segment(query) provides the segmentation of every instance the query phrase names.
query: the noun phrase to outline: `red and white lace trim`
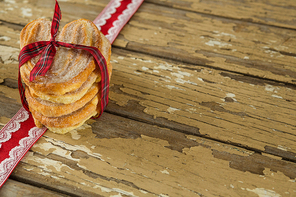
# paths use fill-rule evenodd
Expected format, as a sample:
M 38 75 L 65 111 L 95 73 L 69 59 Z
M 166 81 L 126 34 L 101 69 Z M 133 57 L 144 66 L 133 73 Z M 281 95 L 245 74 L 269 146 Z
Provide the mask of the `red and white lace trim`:
M 113 25 L 111 27 L 107 26 L 108 30 L 105 34 L 106 38 L 111 42 L 109 43 L 113 43 L 115 39 L 118 35 L 121 30 L 124 26 L 138 9 L 144 0 L 132 0 L 129 2 L 122 0 L 112 0 L 106 7 L 98 17 L 93 21 L 95 25 L 99 28 L 98 29 L 102 31 L 102 27 L 104 27 L 108 20 L 108 23 Z M 121 12 L 118 16 L 115 14 L 113 14 L 117 12 Z M 117 11 L 122 9 L 122 7 L 126 8 L 122 11 Z
M 9 153 L 9 158 L 6 159 L 0 163 L 0 185 L 5 182 L 7 178 L 11 173 L 14 168 L 14 167 L 23 157 L 27 152 L 33 145 L 42 135 L 46 129 L 47 128 L 42 128 L 42 129 L 35 127 L 29 130 L 29 136 L 24 138 L 19 141 L 19 146 L 14 147 Z
M 11 139 L 11 134 L 19 130 L 21 126 L 21 124 L 19 123 L 26 121 L 29 117 L 29 112 L 28 112 L 22 107 L 8 123 L 1 129 L 0 134 L 0 149 L 3 143 Z
M 18 163 L 33 145 L 42 135 L 46 130 L 46 128 L 42 128 L 42 129 L 35 127 L 34 121 L 30 113 L 22 107 L 17 113 L 0 131 L 0 187 L 2 186 Z M 111 0 L 110 2 L 98 17 L 93 21 L 96 25 L 104 34 L 109 40 L 111 44 L 118 35 L 120 31 L 140 6 L 144 0 Z

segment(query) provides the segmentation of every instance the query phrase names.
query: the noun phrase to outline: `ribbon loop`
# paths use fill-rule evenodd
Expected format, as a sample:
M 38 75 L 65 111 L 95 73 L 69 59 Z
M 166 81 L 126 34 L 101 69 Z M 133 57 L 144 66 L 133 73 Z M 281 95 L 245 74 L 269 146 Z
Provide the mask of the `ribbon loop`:
M 51 35 L 54 40 L 55 40 L 55 38 L 57 35 L 59 29 L 59 25 L 61 18 L 62 17 L 60 8 L 58 3 L 57 0 L 56 0 L 55 9 L 55 10 L 52 21 L 51 30 Z
M 53 42 L 48 42 L 50 43 L 46 46 L 41 54 L 41 56 L 40 58 L 32 70 L 31 69 L 30 76 L 30 81 L 32 81 L 36 78 L 35 77 L 39 75 L 44 76 L 48 70 L 49 70 L 50 66 L 46 66 L 46 64 L 51 64 L 53 60 L 56 53 L 56 51 L 55 46 L 51 43 Z

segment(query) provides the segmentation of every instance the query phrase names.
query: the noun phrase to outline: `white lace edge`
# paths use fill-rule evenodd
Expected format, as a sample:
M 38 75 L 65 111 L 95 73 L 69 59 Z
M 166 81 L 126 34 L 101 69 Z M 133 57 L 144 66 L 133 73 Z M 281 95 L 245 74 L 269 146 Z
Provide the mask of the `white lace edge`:
M 104 9 L 97 18 L 93 21 L 95 25 L 96 25 L 99 30 L 101 30 L 101 27 L 106 24 L 106 21 L 111 18 L 112 14 L 114 14 L 115 13 L 117 8 L 120 7 L 121 3 L 122 0 L 112 0 Z
M 126 10 L 124 10 L 120 16 L 119 15 L 117 20 L 113 22 L 113 27 L 111 27 L 108 31 L 108 35 L 107 33 L 106 37 L 112 44 L 113 42 L 123 27 L 128 21 L 136 11 L 139 7 L 142 4 L 143 0 L 131 0 L 133 1 L 129 4 L 128 5 Z
M 121 15 L 119 15 L 117 20 L 113 22 L 113 27 L 111 27 L 108 31 L 107 35 L 105 35 L 108 40 L 109 40 L 112 44 L 115 39 L 119 33 L 120 31 L 140 6 L 144 0 L 132 0 L 132 1 L 129 5 L 128 3 L 127 9 L 123 11 Z M 120 7 L 121 3 L 122 0 L 112 0 L 106 7 L 98 17 L 93 21 L 96 26 L 97 26 L 100 31 L 101 27 L 106 24 L 106 21 L 111 18 L 114 13 L 116 12 L 116 8 Z
M 1 130 L 0 133 L 0 149 L 3 143 L 11 139 L 11 137 L 12 133 L 17 131 L 19 130 L 21 126 L 20 123 L 26 121 L 29 117 L 29 112 L 28 112 L 22 107 L 13 117 Z
M 33 145 L 42 135 L 45 132 L 46 128 L 41 128 L 33 127 L 28 131 L 29 136 L 21 139 L 19 142 L 19 146 L 17 146 L 10 150 L 9 154 L 9 158 L 7 158 L 0 163 L 0 187 L 2 186 L 15 167 L 27 152 Z

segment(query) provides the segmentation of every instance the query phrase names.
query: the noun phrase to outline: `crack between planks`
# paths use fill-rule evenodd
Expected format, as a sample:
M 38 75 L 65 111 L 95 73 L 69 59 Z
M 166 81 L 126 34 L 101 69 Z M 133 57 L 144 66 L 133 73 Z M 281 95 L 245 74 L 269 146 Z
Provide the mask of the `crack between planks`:
M 156 196 L 157 194 L 147 190 L 138 186 L 134 183 L 126 180 L 124 179 L 118 179 L 111 176 L 105 176 L 91 171 L 80 167 L 77 162 L 72 163 L 68 163 L 73 161 L 58 155 L 54 156 L 50 156 L 51 154 L 50 152 L 48 155 L 44 155 L 31 151 L 35 154 L 33 155 L 37 155 L 41 158 L 48 158 L 62 163 L 70 168 L 75 169 L 81 171 L 86 175 L 94 179 L 101 179 L 107 181 L 112 181 L 117 183 L 118 184 L 122 184 L 128 186 L 129 186 L 140 191 L 143 191 Z M 55 143 L 51 141 L 48 142 L 52 144 L 52 145 L 57 146 L 65 150 L 69 151 L 73 153 L 75 150 L 68 149 L 62 146 L 58 143 Z M 79 177 L 80 178 L 85 181 L 97 185 L 98 183 Z M 114 190 L 114 188 L 110 188 L 100 184 L 98 184 L 102 187 L 108 188 L 114 192 L 121 192 Z M 95 158 L 107 163 L 109 165 L 113 167 L 109 162 L 105 161 L 104 161 L 100 158 L 96 157 L 93 158 Z M 74 195 L 70 192 L 65 191 L 65 194 L 73 196 Z M 52 187 L 46 188 L 44 188 L 48 185 L 44 185 L 46 186 L 43 188 L 53 191 Z M 62 192 L 58 189 L 57 188 L 57 192 L 61 193 Z M 50 139 L 50 137 L 46 136 L 42 136 L 49 139 Z M 90 155 L 86 153 L 89 157 L 93 157 L 94 156 Z M 26 183 L 27 179 L 23 178 L 26 181 L 23 183 Z M 74 174 L 71 175 L 73 176 L 78 177 Z M 36 168 L 38 168 L 38 166 L 34 165 Z M 40 185 L 33 185 L 38 187 Z M 66 159 L 62 160 L 58 158 Z M 43 185 L 45 184 L 37 183 L 39 184 Z M 56 140 L 52 138 L 51 138 L 51 139 Z
M 139 122 L 141 122 L 143 123 L 157 126 L 161 128 L 164 128 L 179 132 L 187 135 L 191 135 L 203 138 L 209 140 L 227 145 L 229 145 L 245 149 L 253 152 L 262 155 L 262 153 L 271 155 L 276 156 L 282 158 L 282 160 L 288 161 L 294 163 L 296 163 L 296 160 L 289 159 L 288 157 L 285 157 L 279 154 L 277 154 L 265 151 L 245 145 L 227 140 L 222 140 L 211 137 L 206 134 L 200 134 L 194 133 L 184 130 L 171 127 L 162 125 L 163 124 L 158 123 L 154 123 L 148 120 L 145 120 L 127 115 L 114 112 L 107 109 L 108 110 L 104 111 L 110 114 L 126 118 Z
M 285 85 L 294 87 L 296 90 L 296 85 L 293 83 L 288 82 L 284 82 L 274 79 L 266 78 L 262 78 L 262 77 L 244 73 L 221 68 L 204 64 L 198 64 L 188 61 L 184 60 L 180 60 L 176 58 L 173 58 L 173 56 L 170 57 L 158 55 L 150 52 L 149 51 L 143 52 L 145 51 L 140 51 L 129 48 L 128 49 L 129 41 L 126 46 L 127 47 L 121 47 L 112 45 L 112 48 L 124 50 L 140 54 L 149 55 L 153 57 L 161 58 L 165 60 L 171 60 L 175 62 L 180 62 L 192 65 L 200 66 L 203 67 L 217 70 L 218 71 L 224 71 L 236 74 L 239 74 L 248 77 L 254 77 L 252 78 L 273 82 L 280 83 Z M 5 22 L 7 21 L 0 20 L 0 23 L 9 24 L 14 26 L 21 27 L 20 30 L 24 27 L 26 26 L 22 24 L 20 24 L 9 22 Z M 166 7 L 160 4 L 158 4 L 164 7 Z M 295 29 L 291 29 L 295 31 L 296 29 L 295 27 Z M 154 4 L 156 3 L 151 3 L 151 2 L 149 3 Z M 259 24 L 262 25 L 266 25 L 264 24 Z M 0 44 L 4 46 L 6 45 Z M 280 28 L 282 27 L 277 27 Z
M 296 31 L 296 26 L 295 28 L 280 26 L 258 22 L 251 21 L 248 19 L 241 19 L 230 17 L 223 16 L 219 15 L 205 13 L 203 12 L 193 11 L 191 10 L 178 7 L 175 7 L 171 5 L 165 5 L 160 3 L 152 2 L 148 0 L 146 0 L 145 3 L 145 4 L 149 4 L 156 5 L 161 7 L 170 8 L 172 9 L 184 11 L 198 14 L 206 16 L 209 16 L 217 18 L 221 18 L 229 20 L 239 21 L 246 22 L 248 23 L 257 25 L 270 27 L 284 29 Z M 27 24 L 25 24 L 9 22 L 2 20 L 0 20 L 0 23 L 13 25 L 14 27 L 15 25 L 18 30 L 20 25 L 22 27 L 20 30 Z
M 116 46 L 112 46 L 112 48 L 129 51 L 132 52 L 144 55 L 148 55 L 153 57 L 160 58 L 164 60 L 168 60 L 176 62 L 179 62 L 192 65 L 198 66 L 206 68 L 213 69 L 218 71 L 222 71 L 236 74 L 241 75 L 247 77 L 251 77 L 255 79 L 258 79 L 266 81 L 266 83 L 271 82 L 282 84 L 286 86 L 295 88 L 296 90 L 296 84 L 288 82 L 284 82 L 279 80 L 267 78 L 262 78 L 262 77 L 244 73 L 242 72 L 234 71 L 217 67 L 204 64 L 198 64 L 188 61 L 184 60 L 180 60 L 176 58 L 170 57 L 162 56 L 152 53 L 151 53 L 148 51 L 144 52 L 142 51 L 138 51 L 133 49 Z M 129 44 L 128 42 L 127 46 L 128 48 L 128 44 Z
M 185 130 L 179 129 L 173 127 L 165 126 L 159 123 L 154 123 L 148 120 L 146 120 L 138 118 L 123 114 L 117 113 L 113 111 L 106 109 L 105 113 L 106 112 L 110 114 L 122 117 L 133 120 L 139 122 L 143 123 L 157 126 L 161 128 L 164 128 L 179 132 L 187 135 L 191 135 L 203 138 L 217 142 L 222 143 L 226 145 L 231 145 L 246 149 L 260 154 L 263 152 L 262 150 L 250 147 L 246 145 L 242 145 L 242 144 L 229 141 L 226 141 L 214 138 L 211 137 L 206 134 L 199 134 L 191 132 Z M 269 152 L 268 154 L 270 154 Z
M 54 192 L 62 196 L 80 197 L 82 196 L 76 195 L 77 194 L 66 192 L 68 191 L 61 190 L 55 187 L 51 187 L 50 185 L 41 184 L 41 183 L 36 181 L 32 181 L 32 180 L 21 177 L 16 176 L 12 174 L 13 175 L 10 175 L 9 179 L 22 183 L 35 187 L 36 187 L 51 191 L 52 192 Z
M 176 128 L 168 126 L 169 125 L 164 125 L 160 123 L 154 123 L 151 121 L 139 118 L 124 114 L 113 111 L 106 109 L 105 113 L 106 112 L 110 114 L 126 118 L 140 122 L 161 127 L 161 128 L 165 128 L 185 134 L 190 135 L 192 135 L 210 140 L 228 145 L 231 145 L 246 149 L 254 152 L 260 154 L 264 153 L 281 157 L 282 159 L 296 163 L 296 162 L 294 159 L 293 161 L 287 157 L 285 157 L 279 154 L 275 154 L 258 149 L 250 147 L 249 146 L 238 143 L 235 142 L 222 140 L 211 137 L 206 134 L 199 134 Z M 7 84 L 2 82 L 1 85 L 3 85 L 7 86 Z M 18 82 L 15 80 L 11 80 L 11 82 Z
M 148 0 L 146 0 L 145 3 L 150 4 L 156 5 L 162 7 L 174 9 L 189 12 L 199 14 L 205 16 L 209 16 L 217 18 L 221 18 L 224 19 L 244 22 L 257 25 L 270 27 L 283 29 L 295 31 L 296 30 L 296 26 L 295 28 L 280 26 L 258 22 L 250 21 L 250 19 L 241 19 L 230 17 L 218 15 L 205 13 L 203 12 L 194 11 L 178 7 L 175 7 L 171 5 L 165 5 L 160 3 L 152 2 Z
M 148 120 L 145 120 L 118 113 L 110 111 L 111 110 L 106 110 L 108 113 L 119 116 L 145 123 L 158 126 L 169 129 L 186 134 L 194 135 L 200 137 L 222 143 L 235 146 L 249 150 L 260 154 L 265 153 L 281 157 L 282 159 L 287 161 L 296 162 L 296 161 L 291 161 L 291 159 L 283 157 L 280 155 L 265 152 L 259 149 L 253 148 L 246 145 L 241 145 L 243 144 L 227 141 L 221 140 L 207 136 L 208 135 L 197 134 L 167 126 L 157 123 L 153 123 Z M 187 64 L 200 66 L 213 69 L 220 71 L 224 71 L 237 74 L 244 76 L 253 78 L 263 80 L 267 82 L 273 82 L 282 84 L 288 86 L 296 88 L 296 85 L 292 83 L 279 81 L 274 79 L 265 78 L 235 71 L 233 71 L 213 66 L 199 64 L 195 64 L 191 62 L 177 60 L 176 58 L 157 55 L 146 51 L 146 53 L 132 49 L 128 48 L 128 43 L 126 48 L 116 46 L 112 46 L 112 48 L 124 50 L 140 54 L 149 55 L 153 57 L 161 58 L 165 60 L 170 60 L 185 63 Z M 175 8 L 171 6 L 163 6 L 165 5 L 149 2 L 147 3 L 158 5 L 164 7 L 169 7 L 174 9 L 178 9 L 190 12 L 208 16 L 213 16 L 219 18 L 223 18 L 238 21 L 243 21 L 235 18 L 219 16 L 210 14 L 206 14 L 201 12 L 197 12 L 191 11 L 185 9 Z M 261 23 L 248 21 L 249 23 L 254 24 L 271 27 L 278 28 L 286 29 L 295 31 L 296 29 L 291 28 L 283 27 Z M 22 29 L 25 25 L 0 20 L 3 24 L 13 25 L 16 29 Z M 10 87 L 6 84 L 5 80 L 10 78 L 6 78 L 0 85 L 4 85 Z M 10 88 L 16 88 L 15 86 Z

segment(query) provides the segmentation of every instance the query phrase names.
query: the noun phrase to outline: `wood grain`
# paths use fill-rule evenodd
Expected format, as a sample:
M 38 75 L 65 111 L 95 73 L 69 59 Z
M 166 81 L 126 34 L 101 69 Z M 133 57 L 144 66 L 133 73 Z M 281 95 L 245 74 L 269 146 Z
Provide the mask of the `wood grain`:
M 157 5 L 148 3 L 144 3 L 128 24 L 124 28 L 115 42 L 114 46 L 120 47 L 153 55 L 168 58 L 196 65 L 201 65 L 213 68 L 220 69 L 293 84 L 296 84 L 296 69 L 294 65 L 295 59 L 295 32 L 294 30 L 236 20 L 191 12 Z M 15 10 L 8 11 L 11 15 L 13 11 L 13 17 L 6 18 L 7 15 L 1 15 L 0 20 L 21 24 L 17 21 L 27 22 L 40 17 L 52 18 L 49 4 L 44 5 L 35 0 L 37 6 L 30 5 L 19 1 L 15 2 L 16 5 L 26 7 L 26 5 L 33 15 L 28 14 L 24 21 L 22 12 Z M 96 4 L 92 2 L 89 4 L 82 4 L 84 7 L 80 11 L 74 12 L 67 9 L 77 6 L 80 1 L 76 2 L 62 2 L 61 9 L 66 11 L 63 14 L 63 24 L 70 21 L 81 17 L 93 20 L 101 10 L 103 8 L 102 4 Z M 11 8 L 5 4 L 8 10 Z
M 294 0 L 272 0 L 258 1 L 246 0 L 242 1 L 232 0 L 209 0 L 205 1 L 187 0 L 146 0 L 149 2 L 168 7 L 172 7 L 185 10 L 206 14 L 222 17 L 230 18 L 235 19 L 242 21 L 258 23 L 281 27 L 296 29 L 296 24 L 295 20 L 296 16 L 295 12 L 296 4 Z
M 140 9 L 122 31 L 113 46 L 111 61 L 114 68 L 110 86 L 110 102 L 105 113 L 98 121 L 90 120 L 80 128 L 65 135 L 59 135 L 48 132 L 38 141 L 23 159 L 11 176 L 16 182 L 9 180 L 5 190 L 0 190 L 0 195 L 14 195 L 8 189 L 16 187 L 30 195 L 39 192 L 58 191 L 71 196 L 258 196 L 295 196 L 296 166 L 296 97 L 295 38 L 294 9 L 292 1 L 233 1 L 216 0 L 206 1 L 149 0 L 144 2 Z M 21 106 L 17 86 L 19 42 L 19 32 L 27 22 L 40 17 L 52 18 L 54 1 L 32 0 L 27 1 L 0 1 L 0 28 L 0 129 L 4 126 Z M 78 18 L 85 18 L 93 20 L 106 5 L 109 0 L 97 1 L 72 0 L 59 2 L 63 13 L 62 25 Z M 36 187 L 44 187 L 49 190 L 37 189 Z
M 26 184 L 16 181 L 9 179 L 7 181 L 0 190 L 0 196 L 3 197 L 31 197 L 35 196 L 40 197 L 50 197 L 48 196 L 55 197 L 66 197 L 67 195 L 58 194 L 58 193 L 47 190 L 42 188 L 36 187 Z
M 275 80 L 295 84 L 296 73 L 294 64 L 295 60 L 295 39 L 294 41 L 295 31 L 245 22 L 187 12 L 180 10 L 174 10 L 166 7 L 144 4 L 128 25 L 124 28 L 119 37 L 120 43 L 114 44 L 128 49 L 184 62 L 196 65 L 203 65 L 209 67 Z
M 12 1 L 0 1 L 0 9 L 1 13 L 0 20 L 5 22 L 9 22 L 15 24 L 25 25 L 29 22 L 38 18 L 46 18 L 51 20 L 53 15 L 54 9 L 55 1 L 33 0 L 24 1 L 22 0 L 16 0 Z M 61 24 L 63 25 L 71 21 L 75 20 L 79 18 L 85 18 L 90 20 L 94 20 L 96 16 L 100 13 L 109 2 L 108 0 L 92 1 L 91 4 L 87 3 L 83 0 L 74 0 L 70 2 L 64 1 L 59 1 L 59 4 L 62 10 L 62 19 Z
M 107 113 L 105 112 L 99 121 L 91 120 L 78 129 L 64 135 L 55 134 L 47 131 L 26 155 L 21 162 L 13 172 L 12 177 L 21 180 L 35 184 L 43 185 L 63 192 L 69 195 L 80 196 L 108 196 L 117 195 L 125 196 L 238 196 L 256 196 L 262 193 L 272 196 L 280 195 L 285 196 L 293 196 L 296 192 L 294 187 L 296 175 L 296 163 L 285 161 L 280 157 L 264 153 L 259 154 L 255 152 L 227 144 L 181 133 L 165 128 L 143 123 Z
M 106 111 L 111 113 L 168 128 L 185 133 L 206 137 L 261 151 L 269 150 L 270 153 L 295 160 L 292 155 L 296 153 L 295 138 L 296 103 L 295 96 L 296 87 L 283 84 L 218 70 L 210 69 L 199 66 L 170 61 L 142 54 L 113 49 L 112 64 L 114 68 L 110 86 L 110 103 Z M 6 86 L 4 96 L 18 99 L 17 89 L 14 93 Z M 12 67 L 17 73 L 17 66 Z M 14 110 L 8 109 L 4 114 Z M 276 151 L 270 151 L 273 147 Z
M 237 144 L 243 146 L 254 148 L 263 151 L 268 146 L 278 148 L 287 147 L 283 149 L 287 151 L 295 152 L 295 106 L 295 87 L 237 74 L 186 64 L 169 61 L 141 54 L 133 53 L 127 53 L 122 50 L 115 50 L 112 57 L 114 69 L 110 94 L 111 103 L 108 109 L 111 112 L 146 121 L 148 120 L 157 125 L 165 125 L 160 122 L 164 119 L 168 120 L 167 125 L 173 122 L 189 126 L 182 131 L 209 137 Z

